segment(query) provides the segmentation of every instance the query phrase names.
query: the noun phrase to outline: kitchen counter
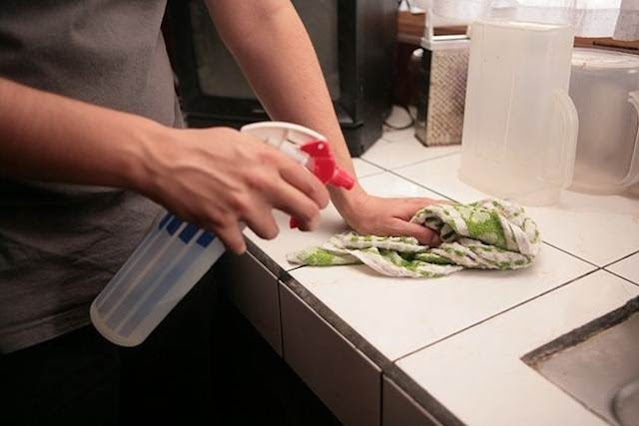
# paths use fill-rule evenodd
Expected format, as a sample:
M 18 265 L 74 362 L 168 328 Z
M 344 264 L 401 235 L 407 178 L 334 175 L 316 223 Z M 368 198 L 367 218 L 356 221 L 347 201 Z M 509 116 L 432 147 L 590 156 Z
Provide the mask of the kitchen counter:
M 639 198 L 616 196 L 592 196 L 567 191 L 558 206 L 527 209 L 540 226 L 544 243 L 534 266 L 520 271 L 465 271 L 437 279 L 406 279 L 382 277 L 363 266 L 296 267 L 285 260 L 287 253 L 324 242 L 333 234 L 347 229 L 332 205 L 322 212 L 322 224 L 316 232 L 308 233 L 288 229 L 288 216 L 275 214 L 282 233 L 275 240 L 264 241 L 248 230 L 249 253 L 243 256 L 226 256 L 219 268 L 227 268 L 223 287 L 231 300 L 268 342 L 343 423 L 359 425 L 476 424 L 606 424 L 601 419 L 521 360 L 524 355 L 568 332 L 620 306 L 639 294 Z M 388 132 L 355 163 L 360 182 L 369 193 L 382 196 L 423 196 L 469 202 L 486 196 L 458 180 L 459 146 L 424 148 L 413 136 L 413 129 Z

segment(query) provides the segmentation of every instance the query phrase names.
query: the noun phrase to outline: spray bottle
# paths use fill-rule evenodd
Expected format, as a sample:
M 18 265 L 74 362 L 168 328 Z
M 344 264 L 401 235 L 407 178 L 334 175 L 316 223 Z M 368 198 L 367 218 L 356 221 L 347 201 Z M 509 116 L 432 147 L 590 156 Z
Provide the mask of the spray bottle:
M 136 346 L 143 342 L 156 327 L 225 252 L 224 244 L 213 234 L 192 224 L 185 222 L 166 210 L 158 215 L 151 229 L 126 262 L 92 303 L 90 310 L 90 317 L 95 327 L 106 339 L 121 346 Z M 325 184 L 352 189 L 355 180 L 344 170 L 338 167 L 331 153 L 329 145 L 323 136 L 302 126 L 281 122 L 262 122 L 243 126 L 240 131 L 253 135 L 287 155 L 306 167 Z M 291 218 L 290 227 L 298 227 L 295 218 Z

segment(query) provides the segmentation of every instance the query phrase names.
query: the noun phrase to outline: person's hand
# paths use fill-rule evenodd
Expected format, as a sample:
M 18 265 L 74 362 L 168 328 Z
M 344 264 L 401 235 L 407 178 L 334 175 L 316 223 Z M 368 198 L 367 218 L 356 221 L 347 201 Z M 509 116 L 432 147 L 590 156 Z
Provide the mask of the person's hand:
M 274 207 L 298 218 L 302 230 L 312 230 L 318 223 L 320 210 L 327 205 L 329 198 L 328 192 L 322 183 L 298 163 L 258 139 L 229 128 L 218 127 L 207 129 L 171 129 L 159 140 L 153 140 L 146 144 L 144 152 L 146 169 L 140 188 L 141 192 L 163 205 L 179 217 L 215 233 L 224 243 L 227 248 L 240 255 L 245 249 L 245 243 L 239 227 L 239 222 L 245 222 L 259 237 L 272 240 L 279 232 L 272 213 Z
M 425 198 L 384 198 L 369 195 L 362 191 L 353 197 L 356 199 L 351 201 L 356 208 L 346 209 L 342 214 L 349 226 L 359 233 L 365 235 L 392 236 L 409 236 L 417 238 L 420 243 L 432 247 L 437 246 L 442 242 L 438 234 L 425 226 L 409 222 L 413 215 L 419 210 L 431 204 L 444 203 L 448 201 Z

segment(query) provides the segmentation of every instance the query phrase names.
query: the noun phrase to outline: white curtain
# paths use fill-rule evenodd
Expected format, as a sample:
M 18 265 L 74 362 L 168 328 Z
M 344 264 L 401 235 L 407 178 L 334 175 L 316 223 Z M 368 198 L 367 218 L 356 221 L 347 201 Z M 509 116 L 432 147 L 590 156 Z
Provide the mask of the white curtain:
M 445 18 L 463 21 L 470 21 L 480 18 L 490 17 L 528 21 L 556 23 L 570 23 L 575 27 L 576 35 L 584 37 L 613 37 L 619 40 L 639 40 L 639 0 L 424 0 L 415 2 L 432 9 L 435 15 Z

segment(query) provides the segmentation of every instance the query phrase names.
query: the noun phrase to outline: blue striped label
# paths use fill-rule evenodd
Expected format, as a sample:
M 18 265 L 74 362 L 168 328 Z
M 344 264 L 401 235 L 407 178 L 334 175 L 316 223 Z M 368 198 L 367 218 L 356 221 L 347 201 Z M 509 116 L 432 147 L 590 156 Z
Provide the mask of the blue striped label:
M 158 225 L 158 229 L 162 229 L 166 227 L 166 231 L 173 236 L 184 222 L 170 213 L 167 213 L 161 220 Z M 179 233 L 178 238 L 185 243 L 189 243 L 194 237 L 200 229 L 195 225 L 187 223 L 186 227 Z M 196 241 L 197 244 L 205 248 L 209 246 L 211 242 L 215 239 L 215 235 L 205 231 L 203 231 Z
M 192 224 L 187 224 L 187 225 L 179 235 L 179 237 L 184 243 L 188 243 L 198 231 L 199 229 L 198 227 Z
M 161 229 L 163 228 L 172 216 L 171 213 L 167 213 L 158 224 L 158 228 Z
M 197 244 L 201 246 L 206 248 L 215 238 L 216 237 L 212 234 L 208 232 L 203 232 L 201 236 L 196 240 Z
M 183 221 L 177 218 L 178 217 L 173 217 L 166 228 L 169 234 L 172 235 L 176 232 L 178 228 L 182 225 Z
M 165 270 L 166 266 L 158 268 L 162 274 L 157 274 L 145 283 L 146 288 L 152 283 L 155 287 L 145 298 L 128 320 L 123 324 L 119 333 L 124 336 L 129 337 L 151 312 L 155 310 L 160 302 L 166 302 L 166 295 L 173 289 L 193 263 L 195 263 L 205 250 L 196 246 L 192 246 L 188 249 L 189 253 L 184 255 L 167 271 Z M 166 275 L 162 276 L 165 272 L 166 271 Z M 190 284 L 195 285 L 192 281 Z

